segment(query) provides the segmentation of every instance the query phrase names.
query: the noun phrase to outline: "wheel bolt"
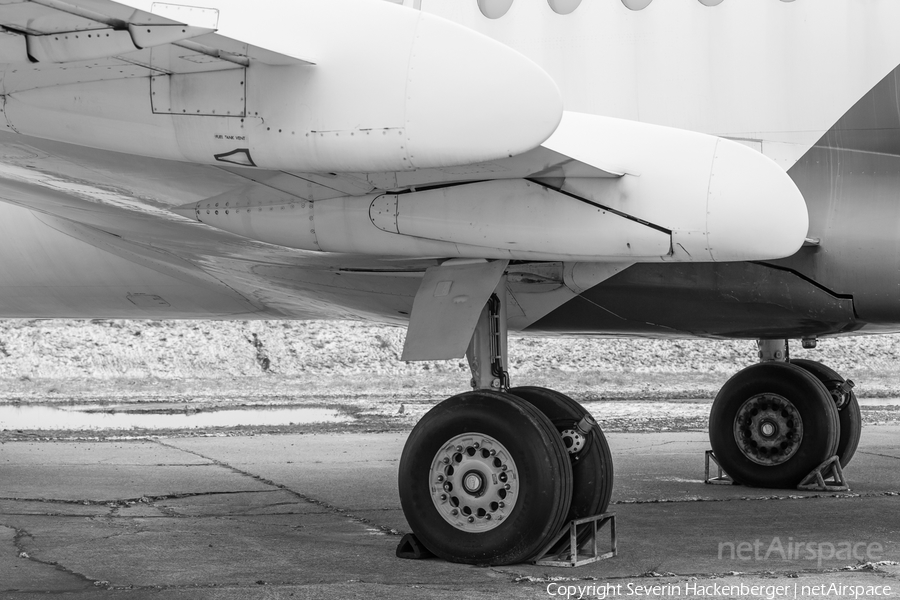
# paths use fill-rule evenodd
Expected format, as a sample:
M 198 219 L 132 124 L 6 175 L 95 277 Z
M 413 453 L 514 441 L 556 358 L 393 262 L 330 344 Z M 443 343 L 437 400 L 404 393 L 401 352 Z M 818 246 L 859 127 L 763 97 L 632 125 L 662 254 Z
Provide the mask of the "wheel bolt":
M 487 514 L 485 517 L 486 520 L 491 520 L 491 518 L 492 518 L 490 514 Z
M 476 441 L 473 445 L 474 448 L 476 449 L 480 448 L 480 444 L 477 442 Z
M 445 464 L 449 464 L 450 460 L 448 457 L 446 457 L 442 459 L 442 462 Z
M 503 502 L 499 502 L 498 504 L 499 508 L 503 508 L 505 507 L 505 503 Z
M 456 447 L 456 451 L 459 452 L 460 452 L 464 449 L 463 448 L 461 445 L 457 445 Z
M 495 449 L 490 450 L 490 456 L 495 456 L 497 453 Z
M 474 522 L 474 517 L 470 516 L 469 516 L 467 520 L 468 520 L 469 524 L 470 523 Z
M 440 499 L 443 501 L 447 499 L 447 495 L 445 494 L 440 494 Z
M 457 516 L 459 512 L 458 510 L 454 508 L 454 509 L 451 510 L 451 514 L 454 516 Z
M 509 468 L 505 464 L 501 466 L 501 470 L 505 472 Z
M 439 482 L 443 482 L 444 480 L 444 476 L 442 475 L 438 475 L 437 480 Z
M 504 485 L 504 487 L 506 490 L 510 490 L 511 488 L 510 483 L 509 485 L 508 483 Z

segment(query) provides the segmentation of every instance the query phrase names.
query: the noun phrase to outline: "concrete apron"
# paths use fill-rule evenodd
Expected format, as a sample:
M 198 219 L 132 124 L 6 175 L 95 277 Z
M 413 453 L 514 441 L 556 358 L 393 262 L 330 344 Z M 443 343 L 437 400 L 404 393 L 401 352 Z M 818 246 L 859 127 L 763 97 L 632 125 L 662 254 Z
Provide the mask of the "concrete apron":
M 408 561 L 393 556 L 400 535 L 408 530 L 396 491 L 396 470 L 405 434 L 268 435 L 99 442 L 12 442 L 0 446 L 0 598 L 22 598 L 64 592 L 75 598 L 345 598 L 349 597 L 434 598 L 679 597 L 900 597 L 900 557 L 900 426 L 865 427 L 860 449 L 845 473 L 853 491 L 840 494 L 703 485 L 703 453 L 708 447 L 705 432 L 608 434 L 616 468 L 616 487 L 611 511 L 617 513 L 619 557 L 575 569 L 522 565 L 488 568 L 451 564 L 440 560 Z

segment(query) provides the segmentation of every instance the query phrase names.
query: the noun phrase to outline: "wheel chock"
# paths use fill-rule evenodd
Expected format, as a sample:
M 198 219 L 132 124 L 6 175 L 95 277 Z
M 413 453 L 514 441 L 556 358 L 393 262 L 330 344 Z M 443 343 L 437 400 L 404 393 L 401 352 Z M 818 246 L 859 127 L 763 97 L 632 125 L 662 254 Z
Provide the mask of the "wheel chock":
M 615 513 L 604 513 L 595 516 L 572 520 L 538 553 L 532 564 L 542 566 L 569 567 L 576 567 L 617 556 L 617 541 Z M 608 522 L 610 526 L 610 550 L 603 553 L 598 551 L 599 533 Z M 591 534 L 581 545 L 577 543 L 579 527 L 589 526 Z M 551 552 L 555 545 L 566 536 L 569 536 L 569 546 L 563 550 L 556 553 Z
M 714 453 L 711 449 L 705 452 L 705 476 L 704 483 L 716 485 L 736 485 L 733 479 L 724 471 Z M 710 477 L 710 461 L 714 462 L 717 469 L 717 475 L 714 477 Z
M 797 490 L 816 491 L 830 491 L 834 492 L 847 491 L 851 491 L 845 480 L 838 456 L 833 456 L 820 465 L 804 478 L 797 486 Z
M 398 558 L 420 560 L 434 557 L 435 555 L 424 546 L 413 533 L 408 533 L 403 536 L 395 551 Z

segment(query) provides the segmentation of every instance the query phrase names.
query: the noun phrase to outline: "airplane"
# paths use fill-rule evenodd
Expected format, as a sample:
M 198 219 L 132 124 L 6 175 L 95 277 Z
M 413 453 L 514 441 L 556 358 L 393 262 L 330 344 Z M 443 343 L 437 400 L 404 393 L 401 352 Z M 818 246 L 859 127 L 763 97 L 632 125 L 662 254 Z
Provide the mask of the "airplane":
M 407 523 L 428 551 L 453 562 L 506 565 L 531 559 L 569 520 L 605 512 L 613 486 L 613 462 L 603 433 L 586 409 L 560 391 L 511 385 L 508 367 L 508 333 L 750 339 L 759 341 L 759 361 L 728 379 L 711 405 L 710 444 L 728 474 L 748 486 L 791 487 L 829 456 L 848 464 L 860 439 L 861 418 L 851 382 L 821 363 L 790 358 L 789 338 L 812 348 L 822 336 L 896 332 L 900 323 L 900 201 L 900 36 L 900 4 L 889 0 L 280 0 L 191 0 L 190 5 L 146 0 L 0 0 L 0 318 L 357 319 L 407 326 L 403 361 L 468 358 L 473 388 L 440 402 L 414 428 L 400 458 L 399 493 Z

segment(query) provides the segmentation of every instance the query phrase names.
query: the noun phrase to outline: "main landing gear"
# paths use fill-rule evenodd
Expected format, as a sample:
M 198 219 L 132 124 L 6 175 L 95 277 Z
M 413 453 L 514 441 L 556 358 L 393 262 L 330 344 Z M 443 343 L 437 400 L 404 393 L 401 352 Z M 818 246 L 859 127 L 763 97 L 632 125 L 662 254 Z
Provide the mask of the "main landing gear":
M 452 562 L 501 565 L 528 561 L 541 551 L 569 520 L 604 513 L 609 503 L 614 478 L 610 451 L 603 433 L 591 416 L 577 402 L 556 391 L 535 387 L 509 388 L 506 372 L 506 319 L 500 302 L 495 294 L 484 308 L 467 353 L 472 370 L 474 390 L 448 398 L 426 414 L 413 429 L 400 458 L 399 489 L 404 515 L 420 543 L 436 555 Z
M 737 482 L 756 487 L 793 488 L 809 473 L 828 458 L 837 455 L 842 467 L 849 463 L 858 446 L 861 430 L 861 420 L 859 404 L 852 390 L 853 382 L 845 379 L 829 368 L 815 361 L 790 359 L 786 340 L 765 340 L 760 342 L 760 362 L 737 373 L 722 387 L 713 404 L 709 421 L 709 431 L 711 446 L 721 466 Z

